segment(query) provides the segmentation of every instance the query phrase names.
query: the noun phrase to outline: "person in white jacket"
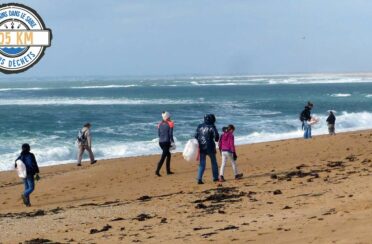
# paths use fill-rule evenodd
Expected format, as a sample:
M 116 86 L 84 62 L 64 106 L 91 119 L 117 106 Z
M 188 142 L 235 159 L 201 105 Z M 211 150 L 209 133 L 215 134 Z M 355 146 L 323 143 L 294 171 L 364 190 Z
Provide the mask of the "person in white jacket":
M 95 164 L 97 161 L 96 159 L 95 161 L 94 155 L 92 151 L 92 138 L 90 132 L 91 125 L 90 123 L 86 123 L 79 133 L 78 138 L 77 136 L 78 153 L 77 166 L 81 166 L 81 163 L 84 152 L 86 149 L 88 152 L 89 156 L 91 163 L 91 164 Z

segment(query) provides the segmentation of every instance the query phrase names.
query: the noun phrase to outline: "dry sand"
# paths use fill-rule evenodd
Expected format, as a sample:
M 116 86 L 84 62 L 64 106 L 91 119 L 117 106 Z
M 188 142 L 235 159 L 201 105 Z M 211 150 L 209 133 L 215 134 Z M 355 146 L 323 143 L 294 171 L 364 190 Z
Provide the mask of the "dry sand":
M 248 145 L 238 147 L 238 167 L 244 174 L 244 178 L 238 181 L 233 179 L 230 165 L 225 169 L 227 182 L 220 184 L 212 182 L 209 161 L 205 176 L 205 185 L 196 185 L 197 163 L 184 162 L 181 154 L 173 155 L 172 169 L 176 174 L 168 176 L 156 177 L 154 171 L 159 156 L 138 157 L 102 161 L 92 166 L 86 163 L 80 169 L 74 165 L 64 165 L 41 168 L 41 177 L 32 196 L 32 208 L 24 208 L 20 198 L 23 187 L 15 172 L 0 172 L 0 243 L 21 243 L 34 239 L 35 243 L 64 243 L 208 243 L 212 242 L 221 243 L 372 243 L 372 130 L 328 136 L 320 136 L 307 141 L 298 139 Z

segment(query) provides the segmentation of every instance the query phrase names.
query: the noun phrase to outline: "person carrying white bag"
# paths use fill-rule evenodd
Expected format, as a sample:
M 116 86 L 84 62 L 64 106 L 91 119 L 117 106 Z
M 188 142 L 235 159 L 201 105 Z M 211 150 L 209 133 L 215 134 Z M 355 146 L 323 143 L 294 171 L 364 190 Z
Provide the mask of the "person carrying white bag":
M 30 145 L 28 144 L 23 144 L 22 147 L 22 151 L 19 157 L 16 159 L 15 163 L 15 167 L 17 170 L 18 176 L 23 179 L 24 187 L 24 192 L 21 196 L 24 204 L 28 207 L 32 206 L 31 205 L 30 198 L 31 193 L 34 191 L 35 187 L 35 180 L 39 180 L 40 178 L 38 174 L 39 174 L 39 168 L 35 158 L 34 154 L 30 152 Z

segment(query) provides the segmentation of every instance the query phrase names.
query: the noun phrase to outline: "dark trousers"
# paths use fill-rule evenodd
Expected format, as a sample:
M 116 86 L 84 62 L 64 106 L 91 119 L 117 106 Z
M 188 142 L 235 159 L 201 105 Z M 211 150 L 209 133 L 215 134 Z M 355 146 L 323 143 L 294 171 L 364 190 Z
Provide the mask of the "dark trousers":
M 170 166 L 171 156 L 170 149 L 171 143 L 169 142 L 160 142 L 159 144 L 163 152 L 162 153 L 160 161 L 159 160 L 156 172 L 159 173 L 162 166 L 166 158 L 166 170 L 168 174 L 170 171 Z

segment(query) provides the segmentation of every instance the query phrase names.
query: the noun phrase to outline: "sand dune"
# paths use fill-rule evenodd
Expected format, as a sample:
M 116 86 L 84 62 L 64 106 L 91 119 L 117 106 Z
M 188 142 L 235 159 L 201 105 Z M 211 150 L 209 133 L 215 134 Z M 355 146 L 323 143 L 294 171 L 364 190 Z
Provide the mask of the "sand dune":
M 0 172 L 0 243 L 18 243 L 32 240 L 36 243 L 127 243 L 135 242 L 150 243 L 209 243 L 213 241 L 219 243 L 372 243 L 372 175 L 372 131 L 357 132 L 340 134 L 334 137 L 324 136 L 315 137 L 310 141 L 298 139 L 248 145 L 238 147 L 238 166 L 245 176 L 242 180 L 234 181 L 230 165 L 225 169 L 227 182 L 218 184 L 212 182 L 209 162 L 205 176 L 205 184 L 201 186 L 196 184 L 197 163 L 186 163 L 180 154 L 175 154 L 171 163 L 176 175 L 157 177 L 153 174 L 159 156 L 137 157 L 102 161 L 93 166 L 86 163 L 81 169 L 71 165 L 52 166 L 41 169 L 42 180 L 37 183 L 37 188 L 32 197 L 33 207 L 25 208 L 21 202 L 20 195 L 23 187 L 14 172 Z

